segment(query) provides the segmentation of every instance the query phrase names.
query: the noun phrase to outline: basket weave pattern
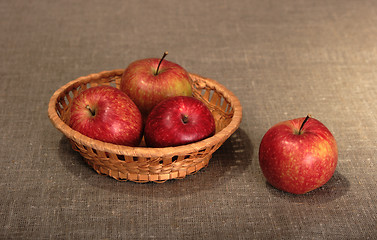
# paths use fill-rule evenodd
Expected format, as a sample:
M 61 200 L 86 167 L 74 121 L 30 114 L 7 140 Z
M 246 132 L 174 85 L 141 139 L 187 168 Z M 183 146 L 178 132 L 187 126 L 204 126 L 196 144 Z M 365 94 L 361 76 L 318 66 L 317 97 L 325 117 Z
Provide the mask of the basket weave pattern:
M 193 96 L 205 103 L 213 114 L 216 124 L 216 135 L 195 143 L 175 147 L 153 148 L 146 147 L 143 143 L 138 147 L 129 147 L 107 143 L 87 137 L 69 127 L 70 107 L 73 99 L 82 91 L 90 87 L 101 85 L 109 85 L 119 88 L 123 69 L 106 71 L 81 77 L 66 84 L 56 91 L 50 99 L 48 110 L 49 117 L 54 126 L 64 134 L 70 141 L 73 149 L 81 154 L 85 160 L 97 173 L 110 176 L 118 180 L 127 180 L 137 182 L 163 182 L 170 179 L 183 178 L 198 171 L 207 165 L 212 155 L 234 132 L 238 128 L 242 118 L 242 106 L 236 97 L 222 85 L 211 79 L 205 78 L 195 74 L 189 74 L 192 80 Z

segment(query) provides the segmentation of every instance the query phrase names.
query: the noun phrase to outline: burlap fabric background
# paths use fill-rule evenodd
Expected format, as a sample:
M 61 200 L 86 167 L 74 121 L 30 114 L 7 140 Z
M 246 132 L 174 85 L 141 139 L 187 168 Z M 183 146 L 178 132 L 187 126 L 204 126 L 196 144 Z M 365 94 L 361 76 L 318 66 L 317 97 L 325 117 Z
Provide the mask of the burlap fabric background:
M 377 235 L 376 165 L 377 141 L 377 2 L 336 0 L 324 1 L 262 1 L 255 0 L 213 1 L 114 1 L 46 1 L 0 0 L 0 126 L 1 132 L 0 159 L 0 239 L 298 239 L 375 239 Z M 47 116 L 47 104 L 53 92 L 66 83 L 80 76 L 107 70 L 123 68 L 136 59 L 161 56 L 165 50 L 169 51 L 168 60 L 177 62 L 191 72 L 215 79 L 235 93 L 244 107 L 244 118 L 239 130 L 216 152 L 208 167 L 193 176 L 160 184 L 137 184 L 130 182 L 121 182 L 96 174 L 71 147 L 62 134 L 53 127 Z M 258 157 L 259 144 L 265 132 L 275 123 L 293 118 L 306 116 L 307 112 L 320 120 L 333 132 L 339 146 L 339 163 L 335 175 L 324 187 L 302 196 L 296 196 L 279 191 L 267 184 L 259 168 Z

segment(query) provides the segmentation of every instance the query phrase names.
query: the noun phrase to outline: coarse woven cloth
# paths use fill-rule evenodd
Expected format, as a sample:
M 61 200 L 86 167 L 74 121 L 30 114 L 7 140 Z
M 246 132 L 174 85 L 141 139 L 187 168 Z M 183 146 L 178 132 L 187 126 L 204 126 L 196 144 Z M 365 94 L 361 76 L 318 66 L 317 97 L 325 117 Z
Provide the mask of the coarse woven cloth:
M 377 164 L 377 1 L 330 0 L 308 1 L 236 0 L 180 1 L 176 0 L 138 1 L 95 0 L 91 1 L 48 1 L 0 0 L 0 126 L 1 130 L 0 153 L 0 239 L 377 239 Z M 213 156 L 208 166 L 197 173 L 182 180 L 171 180 L 162 184 L 148 183 L 119 182 L 109 177 L 99 175 L 85 163 L 80 155 L 72 150 L 68 140 L 53 127 L 47 116 L 47 105 L 54 91 L 73 79 L 106 70 L 124 68 L 134 60 L 151 57 L 160 57 L 164 51 L 169 51 L 168 60 L 178 63 L 190 72 L 214 79 L 224 85 L 238 97 L 243 107 L 243 119 L 240 127 Z M 339 151 L 339 161 L 335 174 L 329 182 L 322 187 L 304 195 L 292 195 L 275 189 L 267 183 L 259 167 L 258 152 L 260 142 L 265 132 L 274 124 L 286 120 L 305 116 L 309 113 L 326 125 L 336 138 Z

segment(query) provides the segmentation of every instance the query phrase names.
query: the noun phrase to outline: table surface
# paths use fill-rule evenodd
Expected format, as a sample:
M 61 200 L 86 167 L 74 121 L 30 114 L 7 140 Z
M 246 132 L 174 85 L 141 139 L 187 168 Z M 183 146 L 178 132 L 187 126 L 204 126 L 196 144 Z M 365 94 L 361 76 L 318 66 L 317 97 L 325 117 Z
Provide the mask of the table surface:
M 1 167 L 0 174 L 0 239 L 275 239 L 375 239 L 377 235 L 377 167 L 376 163 L 377 147 L 377 2 L 336 0 L 324 1 L 263 1 L 253 0 L 215 1 L 176 1 L 114 1 L 46 1 L 0 0 L 0 7 L 0 77 L 0 122 L 2 137 L 0 148 Z M 162 184 L 148 183 L 119 182 L 109 177 L 99 175 L 85 163 L 80 155 L 72 150 L 67 139 L 51 123 L 47 115 L 47 108 L 50 97 L 59 87 L 76 78 L 105 70 L 124 68 L 134 60 L 151 57 L 160 57 L 164 51 L 170 51 L 167 59 L 183 66 L 189 71 L 218 81 L 234 93 L 243 105 L 243 119 L 240 127 L 213 156 L 208 166 L 197 173 L 180 180 L 171 180 Z M 335 175 L 323 187 L 303 195 L 294 195 L 279 191 L 267 184 L 259 166 L 258 156 L 259 144 L 265 132 L 273 125 L 281 121 L 305 116 L 309 113 L 325 124 L 337 139 L 339 159 Z

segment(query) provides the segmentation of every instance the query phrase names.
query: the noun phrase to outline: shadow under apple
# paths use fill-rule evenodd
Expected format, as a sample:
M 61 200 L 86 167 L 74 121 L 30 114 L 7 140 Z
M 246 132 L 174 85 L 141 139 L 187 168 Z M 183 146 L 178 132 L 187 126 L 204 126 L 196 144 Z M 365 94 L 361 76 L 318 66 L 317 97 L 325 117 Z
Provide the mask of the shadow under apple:
M 235 176 L 242 174 L 251 162 L 253 154 L 254 147 L 245 131 L 238 129 L 213 155 L 207 167 L 204 168 L 192 175 L 187 176 L 183 179 L 177 179 L 169 180 L 164 183 L 148 183 L 120 182 L 110 177 L 98 175 L 84 160 L 81 155 L 73 150 L 67 138 L 63 136 L 60 142 L 59 153 L 60 159 L 68 171 L 80 179 L 98 188 L 108 191 L 114 191 L 120 193 L 148 196 L 160 198 L 175 197 L 190 194 L 201 191 L 215 188 L 221 185 Z
M 285 192 L 277 189 L 271 185 L 266 181 L 266 185 L 269 191 L 274 195 L 278 197 L 286 199 L 292 202 L 312 204 L 319 204 L 329 202 L 334 200 L 344 195 L 348 192 L 350 187 L 350 183 L 347 178 L 337 171 L 336 170 L 331 179 L 327 183 L 320 187 L 314 190 L 304 194 L 298 195 Z

